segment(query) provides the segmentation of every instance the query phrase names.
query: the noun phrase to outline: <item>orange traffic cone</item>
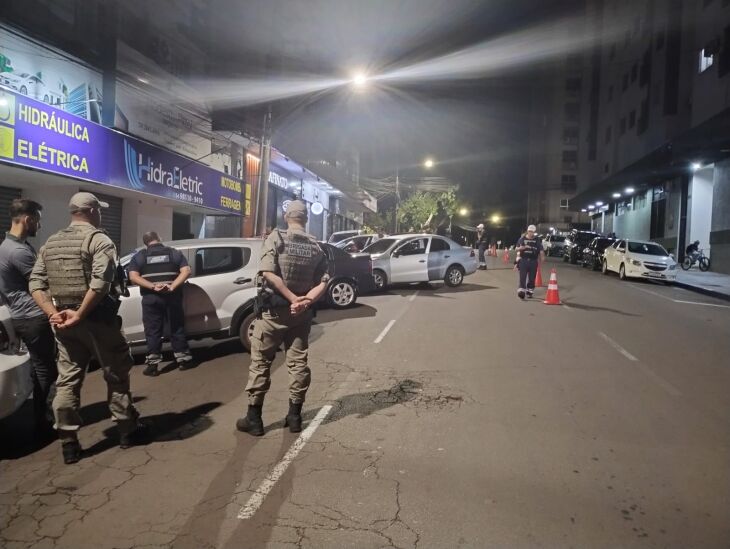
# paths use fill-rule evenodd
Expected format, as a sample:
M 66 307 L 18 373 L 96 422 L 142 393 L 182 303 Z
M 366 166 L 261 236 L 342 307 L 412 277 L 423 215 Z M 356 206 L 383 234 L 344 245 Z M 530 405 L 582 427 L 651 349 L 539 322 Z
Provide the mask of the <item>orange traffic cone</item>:
M 509 258 L 510 260 L 509 253 L 509 249 L 507 248 L 505 248 L 503 255 L 503 261 L 505 264 L 509 264 Z
M 544 285 L 541 274 L 541 265 L 542 264 L 538 263 L 537 273 L 536 276 L 535 287 L 540 288 L 540 287 L 544 287 Z
M 550 305 L 561 305 L 558 288 L 556 270 L 552 269 L 549 281 L 547 293 L 545 298 L 544 303 Z

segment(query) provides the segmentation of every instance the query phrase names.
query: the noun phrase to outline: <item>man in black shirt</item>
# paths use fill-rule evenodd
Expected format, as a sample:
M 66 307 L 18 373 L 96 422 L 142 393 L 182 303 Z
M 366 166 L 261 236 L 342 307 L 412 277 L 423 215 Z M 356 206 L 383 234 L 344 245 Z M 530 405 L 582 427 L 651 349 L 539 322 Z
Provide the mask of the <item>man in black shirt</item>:
M 180 369 L 184 370 L 192 367 L 192 360 L 184 329 L 184 314 L 182 288 L 191 273 L 187 260 L 180 251 L 164 245 L 155 231 L 143 234 L 143 241 L 146 247 L 135 254 L 128 267 L 129 281 L 139 286 L 142 297 L 143 321 L 147 346 L 147 366 L 143 372 L 144 375 L 155 376 L 159 375 L 158 366 L 162 359 L 162 341 L 165 319 L 169 322 L 170 337 L 175 359 Z

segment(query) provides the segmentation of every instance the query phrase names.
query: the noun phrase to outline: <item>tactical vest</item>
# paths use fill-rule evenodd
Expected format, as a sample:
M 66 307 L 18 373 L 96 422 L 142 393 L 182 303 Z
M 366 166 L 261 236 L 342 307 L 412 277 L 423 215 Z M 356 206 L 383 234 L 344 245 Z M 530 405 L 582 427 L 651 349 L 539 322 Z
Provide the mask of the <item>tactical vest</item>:
M 277 231 L 281 239 L 278 248 L 278 255 L 279 275 L 290 290 L 297 295 L 302 295 L 308 292 L 316 285 L 314 279 L 315 270 L 325 256 L 313 236 L 303 232 L 289 230 L 285 232 Z
M 540 240 L 536 237 L 532 239 L 528 239 L 527 237 L 523 237 L 522 241 L 523 245 L 527 247 L 526 249 L 520 252 L 520 257 L 527 259 L 537 259 L 539 252 L 539 244 Z
M 154 283 L 166 283 L 173 282 L 180 272 L 178 266 L 173 259 L 174 249 L 163 245 L 155 245 L 139 252 L 140 256 L 140 275 L 147 280 Z M 142 288 L 140 293 L 153 293 L 149 290 Z
M 89 245 L 94 235 L 105 231 L 86 224 L 73 224 L 51 236 L 46 243 L 43 249 L 43 257 L 46 267 L 49 289 L 51 295 L 58 306 L 80 304 L 83 300 L 89 287 L 89 282 L 91 278 L 92 258 L 89 252 Z

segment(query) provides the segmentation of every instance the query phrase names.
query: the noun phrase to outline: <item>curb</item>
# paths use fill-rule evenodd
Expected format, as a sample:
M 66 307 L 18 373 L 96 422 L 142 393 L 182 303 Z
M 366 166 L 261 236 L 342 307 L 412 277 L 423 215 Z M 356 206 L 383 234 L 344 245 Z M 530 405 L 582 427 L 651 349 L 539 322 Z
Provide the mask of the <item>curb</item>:
M 730 294 L 725 293 L 690 284 L 681 282 L 675 280 L 674 286 L 698 293 L 730 302 Z

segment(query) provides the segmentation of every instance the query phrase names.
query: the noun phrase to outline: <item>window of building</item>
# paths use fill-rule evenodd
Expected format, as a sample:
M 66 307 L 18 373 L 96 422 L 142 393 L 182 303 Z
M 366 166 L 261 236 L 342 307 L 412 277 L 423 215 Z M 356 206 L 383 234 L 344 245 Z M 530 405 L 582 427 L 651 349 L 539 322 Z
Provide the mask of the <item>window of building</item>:
M 563 151 L 562 156 L 563 161 L 566 162 L 576 162 L 577 160 L 577 151 Z
M 563 140 L 564 144 L 569 145 L 577 145 L 579 137 L 579 129 L 576 127 L 568 127 L 563 129 Z
M 562 198 L 560 201 L 560 208 L 563 209 L 568 209 L 569 207 L 569 199 L 567 198 Z
M 561 176 L 561 189 L 563 193 L 567 194 L 571 194 L 576 192 L 577 188 L 577 179 L 575 175 L 565 174 Z
M 580 108 L 580 103 L 566 103 L 564 108 L 565 116 L 566 121 L 574 122 L 579 120 Z
M 605 137 L 605 143 L 608 144 L 610 143 L 612 136 L 612 128 L 613 127 L 609 126 L 606 128 Z
M 634 128 L 636 123 L 636 110 L 632 110 L 629 115 L 629 120 L 628 125 L 629 123 L 629 128 Z
M 630 74 L 626 73 L 623 75 L 622 86 L 622 91 L 626 91 L 628 89 L 629 81 L 629 75 Z
M 572 94 L 578 93 L 581 89 L 582 82 L 580 77 L 575 77 L 566 79 L 565 83 L 565 87 L 566 91 Z
M 631 70 L 631 81 L 632 83 L 636 82 L 638 75 L 638 66 L 635 62 Z
M 622 117 L 620 120 L 620 135 L 624 135 L 626 132 L 626 126 L 627 128 L 626 121 L 626 117 Z
M 613 98 L 614 88 L 613 84 L 608 87 L 608 96 L 607 100 L 610 102 Z
M 702 73 L 708 70 L 714 63 L 714 54 L 708 54 L 705 49 L 702 49 L 699 54 L 699 73 Z

